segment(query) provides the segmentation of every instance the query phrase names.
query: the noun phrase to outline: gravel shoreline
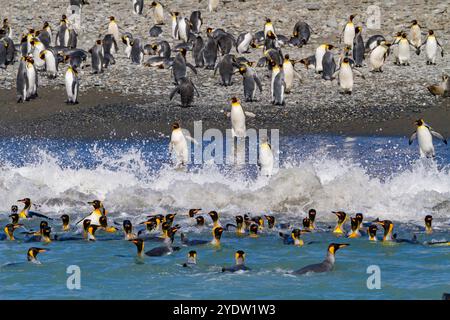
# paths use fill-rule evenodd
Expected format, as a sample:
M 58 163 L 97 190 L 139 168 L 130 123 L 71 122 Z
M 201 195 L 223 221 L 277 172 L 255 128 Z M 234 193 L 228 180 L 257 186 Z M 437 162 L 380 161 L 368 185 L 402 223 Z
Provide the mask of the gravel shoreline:
M 120 42 L 115 64 L 99 75 L 92 75 L 89 67 L 81 73 L 80 105 L 70 106 L 65 104 L 64 74 L 66 67 L 61 65 L 57 80 L 50 80 L 41 75 L 38 100 L 16 105 L 15 82 L 18 63 L 0 72 L 0 136 L 15 136 L 94 138 L 108 138 L 145 137 L 167 135 L 170 131 L 170 124 L 176 119 L 189 128 L 194 120 L 203 120 L 203 127 L 228 128 L 230 124 L 223 111 L 229 108 L 231 96 L 243 97 L 242 78 L 234 75 L 232 87 L 219 86 L 219 78 L 211 70 L 199 69 L 198 75 L 188 72 L 201 95 L 191 108 L 181 108 L 178 97 L 169 102 L 169 94 L 173 87 L 171 71 L 134 65 L 125 57 L 124 47 Z M 436 66 L 426 66 L 424 54 L 417 56 L 411 51 L 411 67 L 400 67 L 393 64 L 393 56 L 389 57 L 383 73 L 370 73 L 366 65 L 361 69 L 366 79 L 356 77 L 353 95 L 341 95 L 336 81 L 325 81 L 311 70 L 306 70 L 303 65 L 296 65 L 303 82 L 296 81 L 291 94 L 286 96 L 286 107 L 275 107 L 270 104 L 270 83 L 269 72 L 262 68 L 256 69 L 263 83 L 263 94 L 257 94 L 257 102 L 242 104 L 245 109 L 256 114 L 256 118 L 248 120 L 248 128 L 279 128 L 282 134 L 325 133 L 338 133 L 358 135 L 376 134 L 407 135 L 413 130 L 412 120 L 422 115 L 440 132 L 450 134 L 448 125 L 450 100 L 435 98 L 428 93 L 426 86 L 439 82 L 441 73 L 445 70 L 449 73 L 450 56 L 438 57 Z M 299 20 L 307 21 L 314 31 L 310 41 L 303 49 L 285 47 L 283 51 L 296 60 L 313 54 L 317 46 L 326 41 L 339 46 L 339 34 L 349 14 L 356 13 L 360 15 L 355 21 L 357 26 L 368 19 L 366 13 L 369 2 L 333 1 L 319 1 L 314 4 L 291 1 L 249 1 L 224 4 L 218 12 L 209 13 L 206 9 L 207 1 L 172 1 L 165 9 L 166 20 L 160 39 L 150 38 L 148 31 L 153 24 L 148 2 L 142 16 L 133 15 L 129 1 L 92 1 L 83 8 L 82 30 L 79 35 L 78 47 L 87 50 L 92 46 L 99 34 L 105 35 L 109 16 L 114 14 L 122 31 L 128 31 L 147 44 L 163 39 L 176 44 L 170 37 L 170 18 L 168 12 L 175 9 L 188 16 L 194 10 L 201 9 L 204 22 L 201 33 L 204 38 L 206 26 L 223 28 L 236 36 L 243 31 L 255 32 L 261 30 L 266 16 L 271 16 L 278 34 L 291 36 L 293 25 Z M 450 4 L 437 1 L 425 3 L 418 1 L 390 1 L 381 6 L 382 19 L 381 30 L 364 30 L 364 41 L 371 35 L 381 33 L 389 39 L 398 30 L 405 30 L 410 21 L 414 19 L 435 30 L 446 52 L 450 52 L 449 39 L 450 13 L 445 9 Z M 8 17 L 13 28 L 15 42 L 22 31 L 29 27 L 40 29 L 44 21 L 49 21 L 55 31 L 59 17 L 67 10 L 68 2 L 43 0 L 31 11 L 27 0 L 7 0 L 0 18 Z M 262 49 L 254 49 L 245 57 L 255 62 L 262 55 Z M 193 62 L 189 52 L 188 61 Z

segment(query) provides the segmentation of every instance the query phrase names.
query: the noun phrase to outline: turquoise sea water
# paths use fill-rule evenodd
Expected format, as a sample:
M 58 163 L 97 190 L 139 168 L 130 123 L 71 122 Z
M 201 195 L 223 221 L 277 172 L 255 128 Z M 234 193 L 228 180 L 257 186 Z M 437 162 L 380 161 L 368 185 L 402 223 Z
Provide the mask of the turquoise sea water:
M 167 140 L 129 141 L 114 141 L 0 140 L 1 167 L 0 173 L 0 224 L 2 228 L 8 222 L 9 207 L 19 199 L 29 197 L 40 206 L 35 210 L 55 218 L 50 224 L 57 233 L 60 229 L 59 215 L 67 212 L 74 222 L 89 213 L 88 200 L 101 199 L 104 203 L 110 218 L 120 224 L 125 219 L 131 220 L 135 226 L 150 214 L 178 213 L 175 222 L 180 224 L 183 232 L 193 239 L 211 239 L 209 210 L 218 210 L 223 225 L 234 221 L 234 215 L 248 213 L 254 216 L 271 213 L 281 222 L 289 222 L 294 226 L 301 226 L 301 220 L 310 208 L 317 209 L 317 224 L 322 231 L 304 235 L 305 247 L 283 245 L 277 230 L 264 230 L 259 238 L 237 237 L 232 231 L 224 232 L 220 249 L 212 246 L 184 247 L 168 257 L 145 257 L 143 261 L 137 260 L 135 244 L 123 240 L 122 233 L 115 236 L 98 232 L 98 242 L 76 241 L 54 241 L 47 245 L 39 243 L 24 243 L 20 229 L 16 231 L 17 241 L 0 241 L 0 278 L 2 299 L 439 299 L 443 292 L 450 292 L 450 247 L 427 246 L 425 241 L 450 241 L 450 170 L 450 153 L 447 147 L 436 142 L 437 161 L 418 159 L 417 145 L 409 146 L 405 137 L 376 137 L 307 136 L 303 137 L 282 137 L 280 141 L 280 170 L 270 178 L 259 178 L 254 164 L 237 169 L 229 166 L 200 165 L 190 166 L 188 172 L 175 171 L 168 165 Z M 366 238 L 354 239 L 338 238 L 329 232 L 336 220 L 331 210 L 343 210 L 350 214 L 362 212 L 368 222 L 376 218 L 393 220 L 399 238 L 410 238 L 416 233 L 420 244 L 386 244 L 369 242 Z M 294 276 L 289 273 L 308 264 L 323 261 L 329 242 L 351 243 L 337 252 L 335 269 L 331 273 Z M 231 274 L 221 274 L 221 267 L 234 264 L 234 252 L 240 249 L 246 251 L 246 265 L 253 270 Z M 66 271 L 73 264 L 81 269 L 81 290 L 69 290 L 66 284 L 69 275 Z M 370 290 L 367 286 L 367 267 L 377 265 L 381 271 L 381 289 Z M 208 226 L 201 230 L 194 226 L 195 222 L 187 216 L 187 209 L 201 206 Z M 41 265 L 26 263 L 26 251 L 31 245 L 50 249 L 38 256 Z M 198 251 L 198 266 L 190 269 L 180 267 L 190 249 Z M 426 214 L 433 214 L 435 231 L 432 235 L 423 234 L 423 219 Z M 28 228 L 37 228 L 40 219 L 25 221 Z M 162 244 L 154 242 L 146 242 L 145 251 Z M 174 244 L 181 245 L 178 234 Z

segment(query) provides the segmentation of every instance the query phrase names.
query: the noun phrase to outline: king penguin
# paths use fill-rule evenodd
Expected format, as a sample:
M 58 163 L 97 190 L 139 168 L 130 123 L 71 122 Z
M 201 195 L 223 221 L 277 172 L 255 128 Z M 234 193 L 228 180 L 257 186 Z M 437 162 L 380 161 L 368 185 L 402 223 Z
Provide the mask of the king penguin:
M 188 162 L 188 148 L 186 139 L 179 124 L 176 121 L 172 126 L 171 140 L 169 145 L 169 149 L 170 153 L 175 155 L 178 167 L 186 166 Z
M 420 48 L 424 46 L 425 46 L 426 57 L 427 59 L 426 64 L 429 65 L 435 65 L 436 63 L 436 58 L 438 50 L 438 45 L 440 49 L 442 58 L 444 56 L 444 52 L 442 47 L 435 35 L 433 30 L 429 30 L 426 38 L 424 42 L 424 44 L 423 42 L 419 48 L 418 46 L 416 53 L 420 55 Z
M 410 136 L 409 141 L 409 145 L 412 145 L 413 140 L 417 138 L 419 147 L 420 156 L 430 158 L 435 157 L 435 153 L 432 136 L 433 136 L 441 140 L 447 145 L 447 140 L 443 136 L 437 132 L 433 131 L 433 130 L 429 125 L 425 123 L 423 119 L 420 119 L 415 122 L 417 127 L 416 131 Z
M 262 85 L 260 80 L 256 73 L 256 71 L 250 66 L 248 66 L 241 64 L 239 68 L 239 72 L 243 77 L 244 96 L 246 102 L 250 102 L 255 101 L 255 98 L 257 89 L 259 89 L 261 93 L 262 91 Z
M 79 82 L 78 73 L 75 67 L 70 66 L 69 65 L 65 74 L 65 82 L 67 97 L 66 103 L 69 104 L 78 104 Z
M 259 154 L 258 163 L 260 170 L 260 174 L 263 176 L 271 176 L 273 172 L 274 162 L 274 157 L 271 146 L 267 139 L 267 137 L 262 137 L 261 140 L 259 147 Z
M 331 243 L 328 247 L 326 259 L 323 262 L 316 264 L 309 265 L 293 272 L 293 274 L 297 275 L 301 275 L 309 273 L 319 273 L 328 272 L 332 271 L 335 263 L 335 254 L 339 249 L 350 245 L 348 244 Z
M 353 21 L 353 20 L 356 15 L 350 15 L 349 19 L 346 24 L 343 30 L 343 40 L 344 44 L 348 46 L 353 47 L 353 43 L 355 35 L 355 27 Z

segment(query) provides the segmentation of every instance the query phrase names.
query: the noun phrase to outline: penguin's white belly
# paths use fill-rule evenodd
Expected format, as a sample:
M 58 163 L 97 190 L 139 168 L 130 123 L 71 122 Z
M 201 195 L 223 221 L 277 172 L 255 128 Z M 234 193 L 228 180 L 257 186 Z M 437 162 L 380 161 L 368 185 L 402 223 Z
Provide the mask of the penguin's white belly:
M 271 83 L 271 96 L 274 97 L 274 89 L 275 79 L 279 72 L 280 71 L 274 72 L 273 70 L 272 74 Z
M 316 51 L 315 57 L 316 59 L 316 72 L 321 72 L 323 70 L 323 66 L 322 63 L 323 57 L 325 53 L 325 49 L 321 48 L 318 48 Z
M 163 10 L 162 6 L 157 6 L 154 10 L 154 19 L 156 23 L 162 23 L 164 20 Z
M 238 46 L 238 51 L 239 53 L 243 53 L 247 51 L 249 47 L 250 41 L 251 43 L 252 36 L 250 34 L 246 34 L 243 40 Z
M 69 99 L 69 100 L 73 98 L 72 88 L 73 80 L 74 82 L 73 74 L 70 72 L 66 72 L 65 79 L 66 92 Z
M 424 127 L 425 128 L 418 128 L 417 131 L 417 137 L 421 156 L 430 156 L 434 155 L 434 148 L 432 139 L 432 135 L 428 129 Z
M 406 62 L 408 62 L 410 58 L 410 54 L 409 43 L 406 41 L 400 41 L 398 51 L 399 56 L 399 60 L 401 63 Z
M 344 35 L 343 40 L 346 45 L 353 47 L 353 42 L 355 35 L 355 28 L 353 24 L 347 24 L 344 30 Z
M 234 136 L 241 137 L 245 137 L 246 133 L 245 115 L 242 109 L 243 108 L 240 108 L 232 107 L 231 114 L 231 119 Z
M 186 23 L 184 19 L 184 18 L 179 21 L 178 26 L 179 38 L 184 41 L 187 42 L 187 32 Z
M 56 63 L 55 58 L 52 53 L 47 53 L 45 56 L 45 60 L 46 68 L 47 72 L 54 73 L 56 73 Z
M 186 164 L 188 160 L 188 152 L 187 143 L 185 138 L 181 131 L 180 132 L 172 133 L 172 137 L 171 139 L 173 150 L 177 159 L 177 161 Z
M 419 27 L 415 26 L 414 25 L 411 29 L 411 43 L 415 46 L 417 47 L 421 45 L 421 31 Z
M 370 63 L 373 69 L 378 69 L 383 66 L 384 61 L 383 57 L 385 52 L 383 48 L 381 46 L 377 46 L 372 52 L 370 56 Z
M 345 89 L 346 90 L 351 90 L 353 86 L 353 74 L 352 70 L 350 66 L 346 66 L 342 67 L 341 65 L 341 68 L 339 72 L 339 81 L 341 88 Z
M 285 79 L 286 87 L 287 91 L 291 91 L 289 90 L 291 89 L 293 84 L 294 72 L 293 68 L 291 64 L 285 64 L 284 63 L 283 68 L 285 75 Z
M 35 93 L 36 89 L 36 74 L 35 70 L 33 66 L 29 67 L 27 67 L 27 76 L 29 81 L 28 96 Z
M 264 175 L 269 176 L 272 174 L 273 168 L 273 163 L 274 161 L 272 152 L 270 148 L 262 147 L 260 150 L 259 161 L 261 169 L 261 174 Z
M 100 225 L 99 218 L 100 220 L 101 214 L 95 213 L 97 212 L 92 212 L 89 216 L 84 219 L 84 220 L 88 220 L 92 221 L 89 223 L 92 225 Z
M 437 48 L 437 44 L 435 39 L 428 39 L 426 45 L 426 55 L 429 61 L 430 60 L 434 60 L 435 56 L 436 58 Z

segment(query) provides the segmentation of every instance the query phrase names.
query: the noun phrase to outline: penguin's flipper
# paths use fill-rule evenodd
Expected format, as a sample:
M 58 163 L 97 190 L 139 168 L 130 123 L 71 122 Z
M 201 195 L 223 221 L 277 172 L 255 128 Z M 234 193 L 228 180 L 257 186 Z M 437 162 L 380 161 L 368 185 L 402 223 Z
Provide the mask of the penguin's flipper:
M 439 133 L 432 130 L 430 130 L 430 133 L 435 137 L 441 140 L 446 144 L 447 144 L 447 140 L 440 134 Z
M 410 136 L 409 140 L 409 144 L 410 146 L 417 137 L 417 132 L 415 132 Z
M 37 217 L 44 218 L 49 220 L 53 220 L 53 219 L 49 217 L 39 213 L 35 212 L 29 211 L 29 217 Z
M 198 90 L 194 83 L 191 81 L 191 83 L 197 95 L 197 97 L 200 97 L 199 91 Z
M 187 62 L 186 61 L 186 66 L 187 66 L 196 74 L 197 74 L 197 70 L 196 70 L 195 66 L 194 66 L 191 64 Z
M 234 227 L 236 230 L 237 226 L 236 225 L 228 223 L 227 225 L 226 223 L 225 230 L 228 231 L 229 229 L 229 227 Z
M 178 86 L 176 87 L 171 91 L 170 96 L 170 101 L 171 101 L 176 93 L 179 93 L 179 88 Z
M 258 87 L 261 93 L 263 91 L 261 82 L 257 75 L 255 74 L 254 76 L 254 80 Z

